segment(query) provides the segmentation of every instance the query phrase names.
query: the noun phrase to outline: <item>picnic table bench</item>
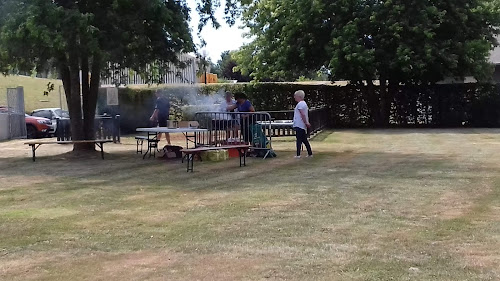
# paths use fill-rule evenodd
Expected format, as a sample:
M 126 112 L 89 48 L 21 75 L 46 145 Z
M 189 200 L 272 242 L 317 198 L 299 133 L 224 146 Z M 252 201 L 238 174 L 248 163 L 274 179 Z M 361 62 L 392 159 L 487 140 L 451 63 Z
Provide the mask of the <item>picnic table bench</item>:
M 80 140 L 76 141 L 34 141 L 26 142 L 25 144 L 30 146 L 32 149 L 32 158 L 34 163 L 36 159 L 36 155 L 35 153 L 36 151 L 41 145 L 46 144 L 66 144 L 87 143 L 92 143 L 96 145 L 100 148 L 101 152 L 101 156 L 103 160 L 104 158 L 103 145 L 105 143 L 109 143 L 114 142 L 111 140 Z
M 238 150 L 239 154 L 240 162 L 240 167 L 246 166 L 246 153 L 251 146 L 249 145 L 226 145 L 228 146 L 210 147 L 200 147 L 189 149 L 182 149 L 181 152 L 185 154 L 187 159 L 187 172 L 194 172 L 194 156 L 198 156 L 200 160 L 202 152 L 218 150 L 223 150 L 234 149 Z

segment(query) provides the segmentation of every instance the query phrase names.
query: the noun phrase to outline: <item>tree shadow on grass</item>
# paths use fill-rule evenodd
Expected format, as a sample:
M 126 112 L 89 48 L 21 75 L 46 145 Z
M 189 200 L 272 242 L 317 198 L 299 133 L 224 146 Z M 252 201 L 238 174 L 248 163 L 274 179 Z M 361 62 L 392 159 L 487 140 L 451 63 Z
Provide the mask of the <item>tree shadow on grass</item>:
M 105 154 L 105 161 L 96 156 L 88 159 L 69 157 L 62 155 L 41 157 L 34 163 L 27 159 L 14 158 L 7 164 L 0 164 L 0 176 L 3 180 L 4 184 L 8 184 L 9 178 L 30 178 L 30 186 L 35 179 L 40 178 L 39 184 L 47 183 L 42 179 L 49 177 L 52 183 L 61 182 L 60 189 L 76 189 L 102 187 L 125 189 L 131 186 L 135 188 L 142 187 L 152 190 L 162 190 L 166 189 L 195 191 L 214 190 L 262 189 L 268 186 L 299 185 L 315 187 L 320 186 L 334 186 L 336 182 L 363 179 L 364 184 L 372 179 L 378 181 L 449 179 L 466 177 L 478 172 L 492 172 L 483 167 L 475 168 L 457 161 L 457 159 L 445 156 L 433 156 L 425 154 L 371 153 L 344 152 L 340 153 L 317 153 L 314 159 L 292 159 L 293 152 L 281 152 L 278 158 L 271 159 L 249 158 L 246 167 L 239 167 L 239 158 L 233 158 L 221 163 L 195 161 L 195 173 L 186 173 L 186 164 L 177 159 L 168 161 L 151 158 L 143 160 L 141 156 L 125 152 Z M 57 192 L 53 188 L 50 192 Z

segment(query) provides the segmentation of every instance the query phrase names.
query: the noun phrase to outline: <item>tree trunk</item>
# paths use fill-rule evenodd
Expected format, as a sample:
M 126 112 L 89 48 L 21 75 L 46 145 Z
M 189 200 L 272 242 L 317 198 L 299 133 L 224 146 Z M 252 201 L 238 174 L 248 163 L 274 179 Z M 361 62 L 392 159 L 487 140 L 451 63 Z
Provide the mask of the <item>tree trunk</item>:
M 92 87 L 90 79 L 94 80 L 94 75 L 92 75 L 92 79 L 89 75 L 89 59 L 87 55 L 82 58 L 82 78 L 83 82 L 82 86 L 83 94 L 82 92 L 83 104 L 83 131 L 86 139 L 91 140 L 95 139 L 94 120 L 95 122 L 95 108 L 97 101 L 97 91 Z M 92 65 L 92 71 L 97 66 L 94 58 L 94 62 Z
M 68 59 L 69 68 L 70 88 L 70 98 L 68 101 L 68 107 L 70 115 L 70 123 L 72 140 L 75 141 L 80 140 L 84 140 L 83 126 L 82 111 L 81 96 L 80 85 L 81 87 L 80 78 L 80 64 L 79 55 L 78 51 L 76 47 L 76 36 L 69 41 L 72 43 L 69 47 L 70 49 Z M 74 144 L 73 151 L 79 151 L 86 150 L 89 148 L 87 146 L 79 144 Z
M 93 124 L 94 120 L 94 113 L 92 113 L 92 117 L 89 119 L 89 108 L 92 108 L 89 104 L 90 91 L 89 78 L 89 59 L 86 53 L 82 52 L 81 57 L 81 61 L 82 93 L 83 125 L 83 139 L 88 140 L 93 140 L 94 138 L 93 130 L 94 128 Z M 89 143 L 87 144 L 79 144 L 79 150 L 87 150 L 91 151 L 95 150 L 95 145 Z M 91 124 L 89 127 L 89 122 Z
M 91 140 L 95 139 L 95 121 L 96 107 L 99 87 L 100 81 L 100 70 L 101 62 L 99 56 L 95 55 L 93 58 L 91 75 L 89 80 L 88 70 L 86 76 L 85 76 L 89 84 L 88 91 L 87 93 L 83 95 L 84 124 L 84 128 L 85 138 Z
M 370 111 L 371 119 L 370 117 L 371 124 L 369 124 L 370 126 L 374 124 L 379 125 L 381 124 L 379 108 L 380 105 L 379 98 L 372 80 L 367 80 L 367 91 L 368 95 L 367 98 L 368 106 Z
M 390 125 L 390 119 L 392 110 L 392 106 L 395 98 L 399 90 L 400 85 L 399 80 L 395 79 L 390 79 L 389 81 L 388 79 L 387 94 L 387 102 L 386 106 L 387 116 L 387 125 Z
M 65 62 L 61 62 L 60 71 L 61 76 L 63 84 L 64 91 L 65 93 L 66 99 L 68 106 L 71 102 L 71 81 L 69 68 L 66 64 Z
M 387 81 L 385 78 L 381 77 L 379 81 L 380 81 L 380 118 L 378 126 L 385 127 L 389 126 L 389 118 L 390 112 L 389 110 L 390 106 L 389 101 L 390 103 L 388 96 Z

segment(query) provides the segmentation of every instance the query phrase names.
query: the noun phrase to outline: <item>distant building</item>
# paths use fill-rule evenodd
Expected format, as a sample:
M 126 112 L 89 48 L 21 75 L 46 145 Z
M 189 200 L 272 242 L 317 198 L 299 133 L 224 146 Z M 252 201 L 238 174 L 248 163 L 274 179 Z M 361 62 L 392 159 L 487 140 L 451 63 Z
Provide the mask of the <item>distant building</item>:
M 181 54 L 179 57 L 180 61 L 186 64 L 186 68 L 178 68 L 175 64 L 171 63 L 166 64 L 163 70 L 168 70 L 167 74 L 160 78 L 160 84 L 193 84 L 198 83 L 198 79 L 197 75 L 198 71 L 198 63 L 196 57 L 188 54 Z M 142 75 L 130 69 L 124 68 L 116 71 L 110 70 L 108 75 L 101 78 L 101 86 L 120 85 L 136 85 L 149 84 L 146 78 Z
M 494 67 L 494 72 L 492 78 L 492 82 L 496 83 L 500 83 L 500 46 L 499 46 L 495 48 L 490 52 L 489 61 Z M 459 83 L 457 84 L 464 83 L 475 83 L 478 81 L 473 77 L 469 76 L 464 79 L 465 80 L 450 78 L 444 79 L 444 80 L 438 83 L 439 84 L 452 84 Z M 500 43 L 500 36 L 497 36 L 496 40 L 497 39 Z
M 498 47 L 497 47 L 491 52 L 489 60 L 494 65 L 495 69 L 493 75 L 493 81 L 497 83 L 500 83 L 500 46 Z M 496 39 L 500 41 L 500 37 L 498 35 Z

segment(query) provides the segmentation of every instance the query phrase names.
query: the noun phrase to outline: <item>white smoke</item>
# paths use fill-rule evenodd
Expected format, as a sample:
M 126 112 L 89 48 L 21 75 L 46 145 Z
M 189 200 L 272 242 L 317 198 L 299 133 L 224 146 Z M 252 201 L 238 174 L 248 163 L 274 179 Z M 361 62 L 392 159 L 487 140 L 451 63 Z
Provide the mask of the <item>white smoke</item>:
M 171 101 L 171 106 L 180 106 L 184 120 L 192 120 L 197 112 L 215 112 L 219 111 L 220 105 L 221 103 L 225 102 L 225 90 L 221 89 L 218 91 L 207 95 L 200 93 L 198 87 L 190 86 L 185 87 L 175 88 L 176 89 L 170 88 L 158 89 L 162 94 L 171 98 L 175 97 L 180 104 L 173 104 Z

